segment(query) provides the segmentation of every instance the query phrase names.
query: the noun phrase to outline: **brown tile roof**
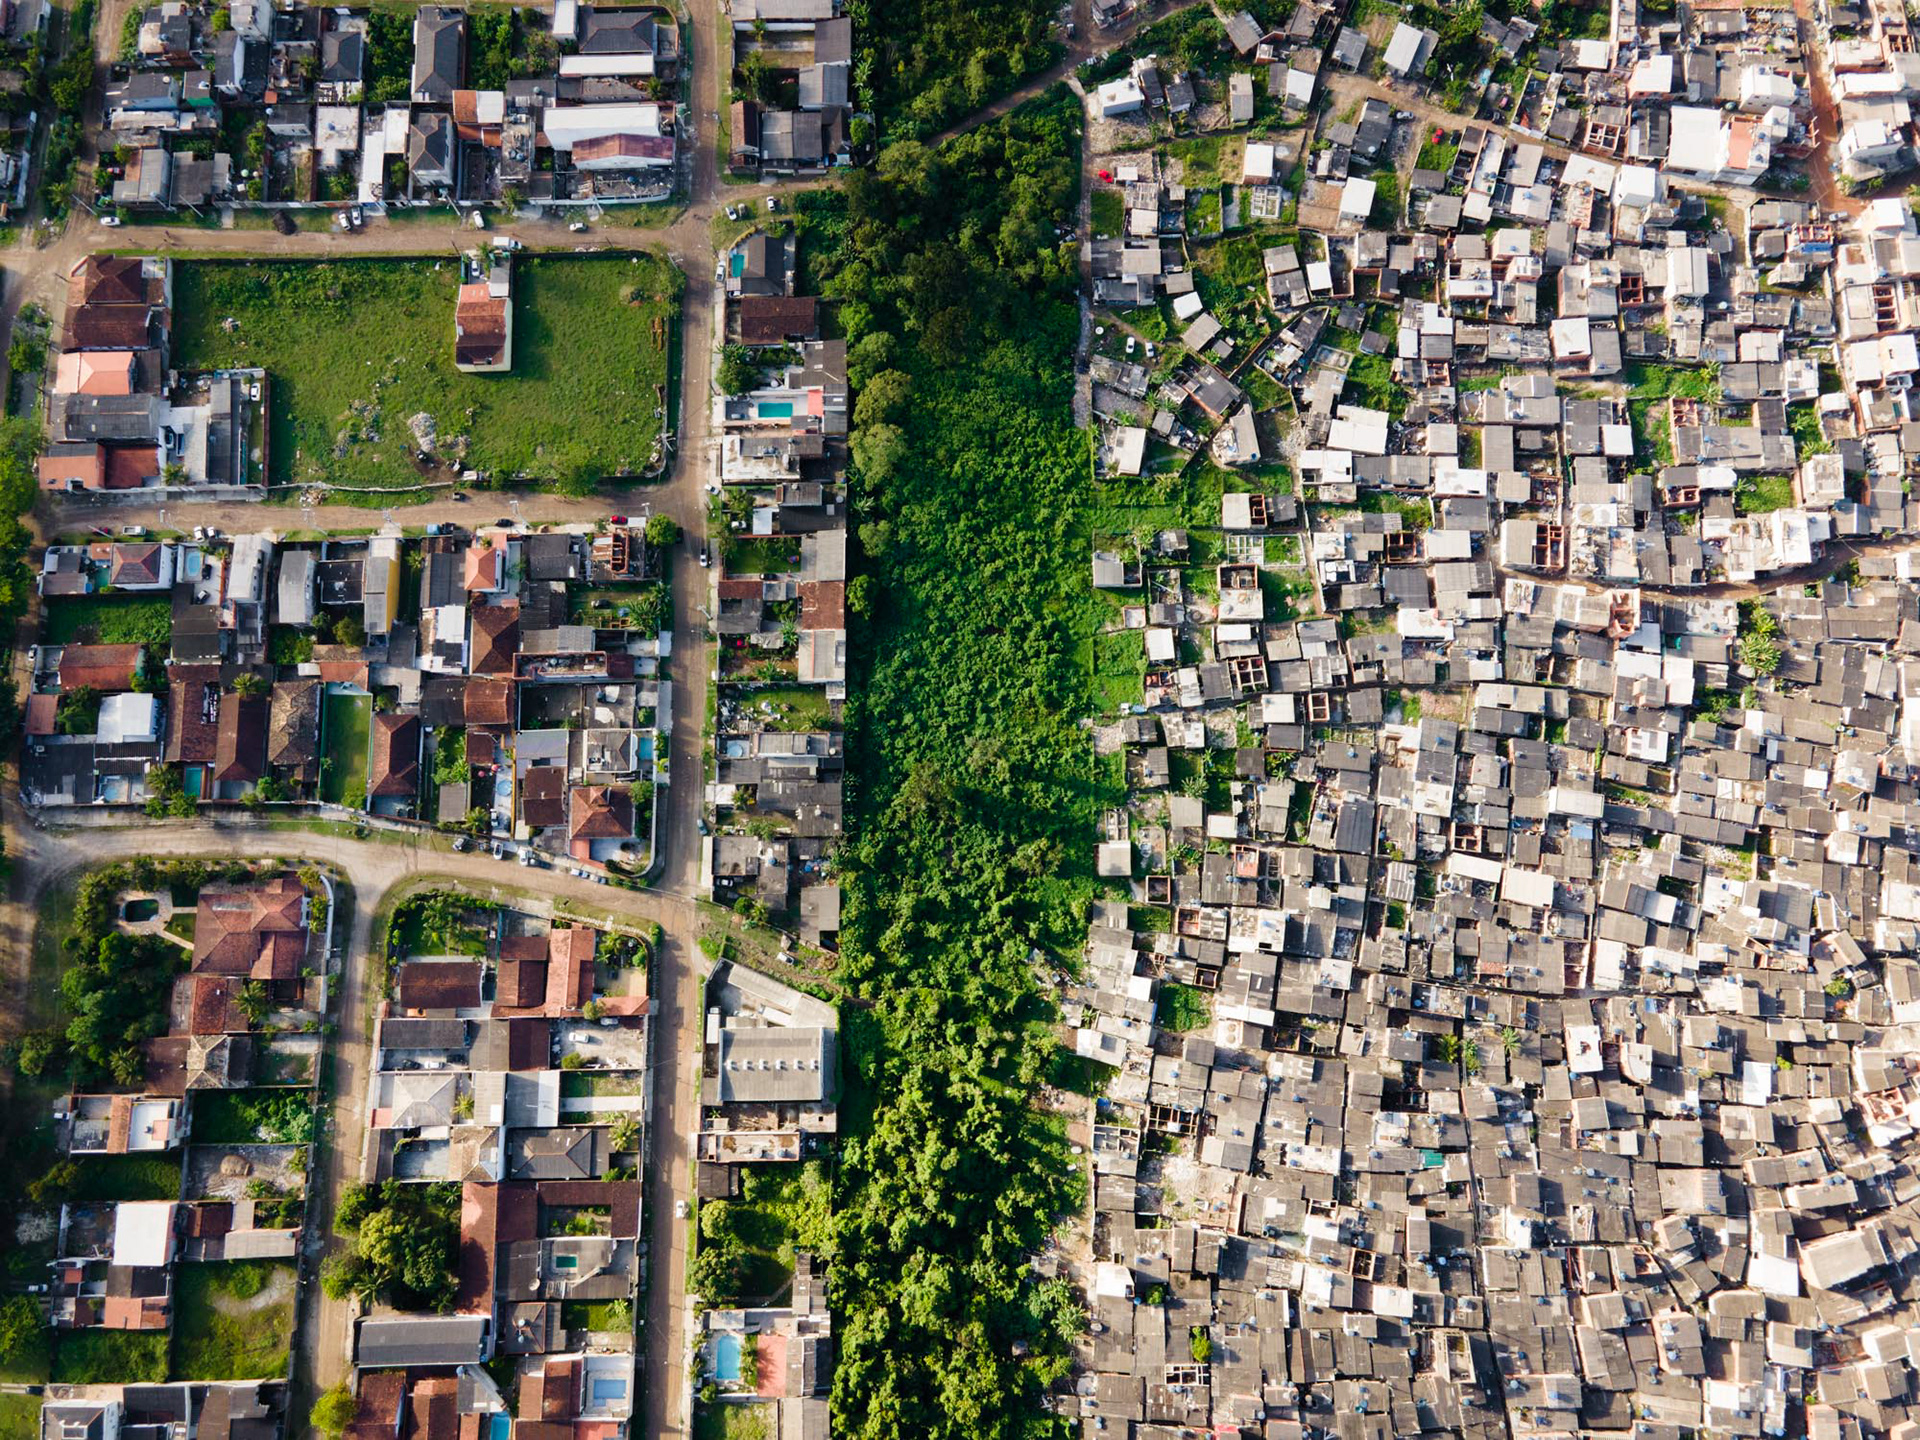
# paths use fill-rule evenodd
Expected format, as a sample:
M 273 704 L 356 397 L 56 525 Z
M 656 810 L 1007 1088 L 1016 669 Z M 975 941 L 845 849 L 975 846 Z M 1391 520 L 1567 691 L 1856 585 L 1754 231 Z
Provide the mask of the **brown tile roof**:
M 456 302 L 456 363 L 470 365 L 496 364 L 501 360 L 507 341 L 509 300 L 504 297 L 491 297 L 487 283 L 476 282 L 460 286 Z
M 452 1375 L 435 1375 L 416 1381 L 412 1388 L 402 1440 L 459 1440 L 460 1411 L 458 1402 L 459 1378 Z
M 265 766 L 268 705 L 265 696 L 243 696 L 233 691 L 221 696 L 214 760 L 214 779 L 218 782 L 247 783 L 258 779 L 264 774 Z
M 420 728 L 417 716 L 381 712 L 373 717 L 368 784 L 368 796 L 413 798 L 418 795 L 420 762 Z
M 64 350 L 144 350 L 151 346 L 151 309 L 146 304 L 124 305 L 109 305 L 94 303 L 67 312 Z
M 551 931 L 545 1009 L 549 1015 L 572 1013 L 583 1007 L 592 996 L 595 979 L 593 965 L 597 942 L 597 932 L 585 927 L 572 927 Z
M 289 771 L 302 780 L 316 779 L 318 772 L 318 719 L 322 682 L 311 678 L 278 682 L 271 692 L 267 759 L 269 764 Z
M 345 1432 L 344 1440 L 392 1440 L 397 1431 L 406 1394 L 407 1378 L 403 1370 L 361 1372 L 354 1419 Z
M 570 809 L 569 840 L 628 839 L 633 835 L 633 805 L 628 789 L 605 785 L 573 786 Z
M 455 1308 L 462 1312 L 492 1314 L 495 1300 L 495 1254 L 498 1244 L 498 1214 L 501 1185 L 466 1182 L 462 1188 L 458 1266 L 458 1287 Z
M 503 604 L 476 606 L 472 612 L 472 633 L 469 669 L 473 674 L 510 674 L 519 645 L 519 607 L 516 601 Z
M 563 824 L 566 818 L 565 798 L 567 787 L 566 768 L 558 765 L 531 766 L 525 772 L 518 787 L 522 821 L 532 829 Z
M 537 1008 L 544 1003 L 548 965 L 545 959 L 508 959 L 503 956 L 498 965 L 496 985 L 496 1005 L 518 1008 Z
M 748 344 L 777 344 L 790 338 L 808 339 L 816 336 L 818 328 L 818 297 L 742 296 L 739 300 L 739 326 L 741 342 Z
M 164 288 L 158 277 L 148 279 L 140 258 L 93 255 L 81 260 L 69 274 L 67 304 L 71 308 L 92 304 L 160 304 L 164 298 Z
M 211 664 L 173 666 L 169 671 L 168 730 L 166 757 L 170 762 L 194 764 L 213 761 L 218 737 L 220 666 Z
M 547 1069 L 550 1063 L 552 1034 L 549 1022 L 543 1017 L 515 1017 L 508 1020 L 508 1068 L 517 1071 Z
M 154 480 L 162 473 L 158 450 L 151 446 L 110 446 L 105 453 L 105 469 L 102 480 L 103 487 L 110 490 L 137 488 Z
M 497 763 L 497 741 L 493 731 L 483 726 L 467 727 L 464 738 L 464 756 L 469 765 L 493 766 Z
M 61 689 L 71 690 L 84 685 L 103 691 L 124 691 L 130 689 L 142 657 L 142 647 L 137 644 L 70 644 L 62 647 L 58 676 Z
M 203 887 L 198 900 L 192 968 L 196 972 L 277 980 L 294 978 L 305 955 L 308 933 L 303 917 L 304 888 L 290 875 L 281 875 L 255 885 Z
M 846 628 L 845 580 L 805 582 L 799 585 L 800 601 L 800 626 L 804 629 L 842 629 Z
M 48 736 L 56 732 L 59 697 L 51 693 L 36 693 L 28 696 L 25 703 L 24 730 L 28 736 Z
M 464 960 L 416 960 L 401 964 L 397 979 L 397 992 L 400 1005 L 407 1009 L 456 1009 L 475 1008 L 480 1004 L 483 968 L 479 962 Z
M 464 715 L 468 726 L 485 725 L 509 726 L 514 724 L 513 683 L 508 679 L 474 678 L 468 681 L 464 698 Z
M 250 1031 L 251 1024 L 237 1002 L 242 982 L 238 977 L 214 974 L 194 974 L 179 977 L 174 984 L 185 989 L 184 1010 L 188 1034 L 196 1036 Z
M 132 584 L 156 584 L 160 578 L 163 553 L 161 544 L 151 542 L 131 545 L 115 545 L 112 549 L 110 583 L 117 586 Z

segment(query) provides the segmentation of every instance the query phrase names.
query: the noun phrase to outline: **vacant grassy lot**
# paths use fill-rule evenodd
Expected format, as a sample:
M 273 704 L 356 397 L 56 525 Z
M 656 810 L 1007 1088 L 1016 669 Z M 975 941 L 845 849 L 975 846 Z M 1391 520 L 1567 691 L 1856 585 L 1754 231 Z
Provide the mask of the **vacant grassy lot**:
M 321 783 L 321 797 L 325 802 L 357 806 L 364 805 L 372 704 L 371 697 L 344 693 L 334 693 L 324 696 L 322 722 L 323 765 Z
M 52 1379 L 60 1384 L 90 1384 L 161 1383 L 168 1377 L 167 1334 L 163 1331 L 122 1331 L 99 1329 L 65 1331 L 58 1337 Z
M 287 1144 L 307 1143 L 312 1137 L 311 1100 L 305 1092 L 295 1089 L 264 1088 L 247 1090 L 211 1090 L 196 1092 L 192 1105 L 192 1140 L 201 1145 L 233 1145 L 266 1143 Z
M 589 466 L 609 472 L 647 468 L 661 427 L 657 390 L 667 379 L 668 338 L 678 277 L 668 262 L 648 256 L 522 258 L 514 263 L 513 370 L 501 375 L 467 375 L 453 368 L 453 312 L 459 272 L 452 262 L 393 260 L 265 265 L 194 262 L 176 267 L 176 355 L 181 368 L 263 366 L 272 377 L 270 483 L 322 482 L 375 488 L 411 485 L 420 478 L 410 420 L 423 412 L 436 422 L 438 455 L 486 471 L 552 479 Z
M 171 607 L 169 599 L 142 595 L 111 595 L 85 598 L 57 598 L 46 603 L 45 643 L 168 644 L 171 631 Z
M 177 1152 L 173 1155 L 121 1155 L 78 1158 L 79 1176 L 71 1192 L 74 1196 L 96 1201 L 175 1200 L 180 1196 L 181 1167 Z
M 36 1394 L 0 1393 L 0 1440 L 38 1440 L 41 1396 Z
M 292 1265 L 274 1261 L 238 1261 L 218 1264 L 183 1264 L 175 1270 L 175 1331 L 172 1370 L 174 1380 L 235 1380 L 277 1377 L 285 1372 L 294 1320 L 295 1275 Z

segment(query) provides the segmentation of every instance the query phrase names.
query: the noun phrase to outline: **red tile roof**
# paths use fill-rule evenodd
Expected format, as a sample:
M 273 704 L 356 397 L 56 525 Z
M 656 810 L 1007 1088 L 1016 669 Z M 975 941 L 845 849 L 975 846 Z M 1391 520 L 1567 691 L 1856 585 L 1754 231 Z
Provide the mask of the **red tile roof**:
M 408 961 L 400 967 L 397 979 L 399 1004 L 406 1009 L 450 1009 L 475 1008 L 480 1004 L 483 968 L 479 962 L 462 960 Z
M 373 717 L 368 785 L 368 796 L 410 799 L 417 796 L 419 788 L 420 754 L 420 728 L 418 716 L 382 712 Z
M 519 606 L 516 601 L 503 604 L 476 606 L 472 612 L 472 633 L 469 669 L 474 675 L 510 674 L 519 645 Z
M 293 979 L 305 957 L 308 934 L 303 915 L 304 889 L 292 876 L 282 875 L 252 886 L 209 886 L 200 890 L 192 967 L 195 972 L 276 980 Z
M 66 691 L 86 685 L 105 692 L 130 690 L 142 657 L 142 647 L 137 644 L 69 644 L 62 648 L 58 674 L 60 687 Z

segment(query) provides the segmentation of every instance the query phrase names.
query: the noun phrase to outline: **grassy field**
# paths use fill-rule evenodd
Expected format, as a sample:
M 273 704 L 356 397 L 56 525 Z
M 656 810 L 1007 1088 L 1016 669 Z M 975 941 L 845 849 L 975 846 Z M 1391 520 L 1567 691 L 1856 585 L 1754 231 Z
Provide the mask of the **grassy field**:
M 55 1384 L 160 1383 L 168 1377 L 167 1334 L 163 1331 L 122 1331 L 90 1328 L 63 1332 L 58 1339 L 52 1375 Z
M 696 1412 L 694 1428 L 695 1440 L 769 1440 L 771 1433 L 769 1422 L 770 1406 L 758 1404 L 701 1404 Z
M 46 604 L 45 642 L 53 645 L 77 642 L 109 644 L 167 644 L 171 633 L 171 605 L 169 599 L 143 595 L 118 594 L 98 597 L 53 599 Z
M 452 352 L 457 267 L 450 262 L 387 260 L 309 265 L 193 262 L 176 266 L 176 358 L 182 369 L 261 365 L 272 377 L 270 483 L 322 482 L 380 488 L 413 485 L 420 477 L 409 420 L 422 412 L 435 418 L 440 455 L 481 470 L 551 479 L 588 466 L 611 473 L 648 467 L 661 425 L 656 388 L 664 384 L 676 275 L 668 262 L 648 256 L 521 258 L 514 265 L 513 369 L 509 375 L 470 375 L 454 370 Z M 637 304 L 622 298 L 634 286 Z
M 41 1396 L 32 1394 L 0 1393 L 0 1440 L 38 1440 Z
M 285 1372 L 294 1320 L 294 1267 L 278 1261 L 238 1261 L 219 1264 L 182 1264 L 175 1271 L 175 1328 L 172 1373 L 176 1380 L 227 1380 L 272 1378 Z
M 80 1174 L 72 1192 L 75 1196 L 97 1201 L 172 1200 L 179 1198 L 181 1182 L 181 1166 L 177 1153 L 173 1156 L 125 1155 L 77 1158 Z
M 325 695 L 322 716 L 323 758 L 332 762 L 330 766 L 322 764 L 321 796 L 323 801 L 354 806 L 364 805 L 372 706 L 371 697 L 342 693 Z

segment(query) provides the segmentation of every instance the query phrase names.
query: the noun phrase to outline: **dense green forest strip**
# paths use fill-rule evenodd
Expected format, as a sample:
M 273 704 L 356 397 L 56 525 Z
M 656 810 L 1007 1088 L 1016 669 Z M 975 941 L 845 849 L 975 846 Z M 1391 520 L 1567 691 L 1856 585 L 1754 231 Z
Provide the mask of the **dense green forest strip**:
M 845 10 L 852 16 L 860 50 L 856 56 L 855 92 L 872 107 L 886 138 L 921 138 L 940 130 L 1003 95 L 1059 58 L 1061 46 L 1049 38 L 1049 25 L 1057 7 L 1048 0 L 850 0 Z
M 1089 743 L 1075 722 L 1089 710 L 1088 449 L 1070 414 L 1076 320 L 1074 242 L 1057 238 L 1075 206 L 1079 108 L 1062 90 L 940 150 L 896 144 L 874 168 L 801 208 L 812 277 L 841 303 L 855 386 L 853 507 L 866 564 L 850 590 L 856 646 L 848 719 L 850 826 L 838 860 L 846 893 L 843 978 L 874 1007 L 843 1009 L 849 1078 L 835 1207 L 836 1428 L 851 1440 L 1067 1434 L 1039 1405 L 1081 1325 L 1080 1304 L 1063 1283 L 1034 1284 L 1026 1263 L 1061 1215 L 1083 1203 L 1085 1183 L 1056 1124 L 1033 1106 L 1037 1087 L 1058 1059 L 1045 967 L 1077 952 L 1084 936 L 1095 786 Z

